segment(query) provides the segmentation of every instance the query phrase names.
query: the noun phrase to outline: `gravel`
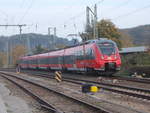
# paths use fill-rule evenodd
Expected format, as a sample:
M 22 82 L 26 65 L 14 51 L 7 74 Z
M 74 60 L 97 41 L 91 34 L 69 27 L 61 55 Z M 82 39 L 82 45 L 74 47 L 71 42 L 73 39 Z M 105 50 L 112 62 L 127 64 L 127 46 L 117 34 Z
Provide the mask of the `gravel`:
M 33 98 L 28 95 L 15 85 L 10 82 L 2 77 L 0 75 L 0 94 L 2 97 L 5 103 L 5 105 L 7 109 L 7 113 L 49 113 L 43 110 L 41 110 L 39 105 Z
M 113 109 L 115 113 L 116 109 L 119 113 L 129 113 L 131 112 L 132 113 L 137 111 L 131 110 L 130 109 L 131 106 L 126 106 L 125 104 L 125 106 L 130 108 L 126 109 L 121 107 L 123 106 L 116 105 L 112 105 L 112 103 L 108 103 L 111 102 L 116 103 L 118 102 L 114 102 L 118 99 L 118 101 L 119 99 L 123 98 L 118 96 L 118 98 L 115 94 L 115 96 L 117 99 L 115 98 L 114 97 L 111 93 L 108 95 L 107 96 L 109 97 L 110 96 L 109 102 L 108 102 L 108 98 L 105 97 L 106 98 L 102 97 L 102 98 L 99 96 L 97 95 L 105 94 L 105 93 L 100 91 L 100 93 L 96 93 L 93 97 L 90 95 L 85 94 L 81 93 L 80 87 L 77 85 L 71 83 L 61 82 L 63 83 L 58 83 L 54 80 L 47 79 L 37 78 L 29 76 L 26 76 L 26 74 L 21 74 L 20 73 L 21 77 L 27 78 L 31 80 L 48 86 L 49 87 L 56 89 L 54 90 L 59 90 L 61 92 L 65 92 L 67 94 L 72 96 L 76 98 L 79 98 L 85 101 L 90 102 L 93 104 L 95 104 L 103 107 L 104 108 L 109 109 Z M 113 101 L 113 97 L 115 99 Z M 141 111 L 143 112 L 147 111 L 145 110 L 146 111 Z M 130 98 L 129 101 L 131 101 Z
M 93 110 L 93 109 L 88 106 L 84 106 L 83 104 L 78 104 L 80 103 L 71 100 L 65 97 L 59 95 L 53 92 L 51 92 L 39 87 L 25 82 L 21 80 L 15 79 L 18 81 L 16 82 L 22 85 L 26 88 L 39 96 L 43 99 L 47 101 L 48 102 L 53 105 L 60 110 L 65 112 L 66 113 L 72 113 L 76 112 L 87 113 L 100 113 Z

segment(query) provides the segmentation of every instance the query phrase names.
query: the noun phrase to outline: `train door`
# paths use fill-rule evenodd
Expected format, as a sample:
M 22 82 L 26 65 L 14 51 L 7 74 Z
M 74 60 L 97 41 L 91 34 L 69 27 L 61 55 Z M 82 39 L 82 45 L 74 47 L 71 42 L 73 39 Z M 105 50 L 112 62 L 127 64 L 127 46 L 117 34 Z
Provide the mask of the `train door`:
M 61 53 L 59 57 L 58 55 L 58 67 L 61 71 L 62 69 L 62 65 L 64 61 L 63 62 L 64 59 L 62 53 Z
M 82 48 L 83 48 L 83 60 L 84 62 L 83 61 L 84 65 L 84 71 L 86 71 L 86 46 L 84 44 Z
M 67 71 L 67 69 L 65 65 L 65 55 L 66 49 L 63 50 L 62 61 L 62 69 L 63 71 Z
M 73 69 L 76 70 L 77 70 L 76 59 L 76 49 L 78 47 L 76 47 L 74 48 L 73 49 L 72 57 Z

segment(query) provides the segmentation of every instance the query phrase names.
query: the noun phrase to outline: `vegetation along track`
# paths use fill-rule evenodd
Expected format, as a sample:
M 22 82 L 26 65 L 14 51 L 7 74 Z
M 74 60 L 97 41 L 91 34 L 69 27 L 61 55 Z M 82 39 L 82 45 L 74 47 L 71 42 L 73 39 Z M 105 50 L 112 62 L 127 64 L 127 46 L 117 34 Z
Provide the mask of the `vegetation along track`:
M 90 113 L 114 113 L 110 111 L 100 107 L 83 101 L 79 99 L 74 98 L 70 96 L 66 95 L 62 93 L 44 86 L 44 85 L 39 84 L 32 81 L 15 76 L 11 74 L 8 74 L 0 72 L 1 74 L 1 76 L 5 77 L 5 78 L 14 83 L 21 88 L 29 93 L 36 98 L 41 105 L 43 107 L 51 111 L 58 113 L 72 113 L 72 110 L 80 110 L 82 111 L 77 111 L 75 112 Z M 54 105 L 55 104 L 49 102 L 53 101 L 54 102 L 57 100 L 53 100 L 53 99 L 57 99 L 58 102 L 59 99 L 60 103 L 58 105 L 58 103 Z M 18 82 L 15 82 L 16 81 Z M 72 107 L 74 108 L 71 108 Z
M 150 100 L 150 90 L 148 89 L 134 87 L 123 85 L 114 84 L 110 83 L 97 82 L 93 81 L 80 79 L 69 77 L 63 77 L 63 81 L 69 82 L 81 85 L 85 84 L 85 83 L 97 85 L 100 88 L 104 88 L 102 89 L 117 93 L 126 95 L 130 96 L 144 99 L 149 100 Z M 32 75 L 37 75 L 41 77 L 45 77 L 47 78 L 54 79 L 54 77 L 49 75 L 45 73 L 39 73 L 38 71 L 38 73 L 34 71 L 29 71 L 31 72 L 24 72 L 29 74 Z
M 111 78 L 111 79 L 127 80 L 127 81 L 132 81 L 132 82 L 140 82 L 140 83 L 146 83 L 146 84 L 150 84 L 150 78 L 135 78 L 135 77 L 124 77 L 123 76 L 121 77 L 121 76 L 112 76 L 112 77 L 109 77 L 109 78 Z M 108 77 L 107 78 L 108 78 Z

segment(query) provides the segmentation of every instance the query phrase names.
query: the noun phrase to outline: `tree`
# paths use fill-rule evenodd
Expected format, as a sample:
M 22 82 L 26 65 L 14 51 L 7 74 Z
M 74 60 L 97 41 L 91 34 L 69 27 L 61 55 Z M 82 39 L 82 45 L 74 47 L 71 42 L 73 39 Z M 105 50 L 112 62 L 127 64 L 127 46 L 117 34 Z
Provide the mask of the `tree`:
M 26 55 L 27 49 L 24 45 L 17 45 L 13 48 L 12 49 L 12 54 L 13 64 L 14 66 L 17 62 L 19 58 L 19 57 L 24 56 Z
M 4 52 L 0 52 L 0 67 L 6 67 L 7 63 L 7 54 Z
M 66 47 L 64 44 L 60 44 L 55 47 L 61 49 Z
M 121 35 L 118 28 L 109 20 L 104 20 L 104 19 L 100 21 L 97 23 L 98 35 L 98 37 L 107 38 L 112 40 L 116 42 L 119 48 L 123 47 L 122 46 L 122 44 L 120 40 Z
M 97 22 L 96 26 L 98 31 L 98 37 L 101 38 L 107 38 L 116 42 L 119 48 L 122 47 L 122 44 L 120 40 L 121 34 L 119 31 L 119 29 L 109 20 L 103 20 L 105 19 L 102 20 L 98 22 Z M 83 40 L 87 40 L 95 38 L 93 36 L 93 25 L 91 28 L 91 26 L 87 28 L 86 29 L 86 33 L 81 33 L 80 35 Z
M 41 45 L 37 45 L 39 46 L 36 46 L 34 51 L 33 52 L 34 54 L 38 54 L 43 53 L 48 51 L 45 47 L 44 49 Z

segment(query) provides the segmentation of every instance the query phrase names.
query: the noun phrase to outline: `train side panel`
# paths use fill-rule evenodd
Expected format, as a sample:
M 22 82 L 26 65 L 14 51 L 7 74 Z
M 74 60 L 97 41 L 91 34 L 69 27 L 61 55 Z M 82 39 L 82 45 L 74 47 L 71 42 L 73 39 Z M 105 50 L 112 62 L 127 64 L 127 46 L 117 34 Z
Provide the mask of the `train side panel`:
M 113 41 L 106 41 L 108 40 L 102 41 L 101 40 L 97 43 L 92 43 L 84 44 L 77 46 L 64 49 L 47 53 L 30 56 L 28 56 L 20 58 L 20 65 L 22 68 L 37 69 L 42 69 L 61 70 L 65 70 L 84 71 L 96 71 L 103 72 L 112 70 L 115 71 L 119 70 L 121 65 L 121 61 L 118 49 Z

